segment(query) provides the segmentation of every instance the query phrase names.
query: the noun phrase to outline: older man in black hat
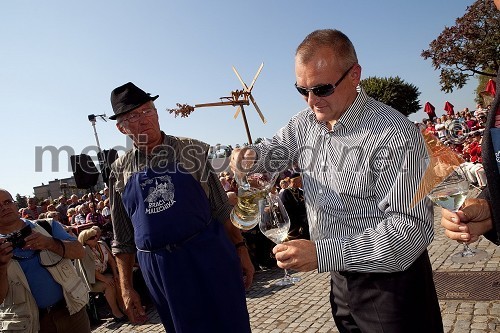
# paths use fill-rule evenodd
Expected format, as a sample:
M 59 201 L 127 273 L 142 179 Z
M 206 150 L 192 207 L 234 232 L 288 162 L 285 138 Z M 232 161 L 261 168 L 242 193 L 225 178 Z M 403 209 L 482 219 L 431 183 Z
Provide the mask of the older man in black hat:
M 132 269 L 136 255 L 145 280 L 167 332 L 250 332 L 249 320 L 245 297 L 245 288 L 250 286 L 254 272 L 241 232 L 228 221 L 231 207 L 216 175 L 207 158 L 209 145 L 193 139 L 183 139 L 167 135 L 160 130 L 157 111 L 153 102 L 159 96 L 151 96 L 130 82 L 112 90 L 111 103 L 115 114 L 109 119 L 116 119 L 118 130 L 133 139 L 134 148 L 113 163 L 110 179 L 110 204 L 115 236 L 113 251 L 117 258 L 121 286 L 127 314 L 132 322 L 139 322 L 145 314 L 138 295 L 132 288 Z

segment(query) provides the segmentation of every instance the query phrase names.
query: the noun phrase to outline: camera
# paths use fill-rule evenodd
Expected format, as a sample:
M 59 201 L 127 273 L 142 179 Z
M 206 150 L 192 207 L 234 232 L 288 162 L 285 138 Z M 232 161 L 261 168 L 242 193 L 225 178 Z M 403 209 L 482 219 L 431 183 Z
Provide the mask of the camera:
M 24 239 L 32 233 L 32 229 L 30 225 L 26 225 L 26 226 L 19 230 L 15 232 L 9 234 L 5 237 L 7 241 L 11 243 L 13 248 L 20 248 L 24 247 L 25 243 Z

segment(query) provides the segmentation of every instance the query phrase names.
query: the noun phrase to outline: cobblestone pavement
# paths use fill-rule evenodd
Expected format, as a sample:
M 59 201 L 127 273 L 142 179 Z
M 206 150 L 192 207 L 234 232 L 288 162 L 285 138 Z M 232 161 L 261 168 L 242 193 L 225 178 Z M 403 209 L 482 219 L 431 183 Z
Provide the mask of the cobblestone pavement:
M 273 282 L 282 277 L 284 271 L 278 268 L 259 272 L 255 276 L 254 284 L 247 294 L 247 299 L 253 333 L 275 333 L 298 332 L 316 333 L 327 332 L 337 332 L 330 311 L 329 296 L 329 273 L 320 274 L 312 272 L 304 273 L 293 272 L 293 276 L 299 276 L 302 280 L 293 286 L 285 287 L 274 286 Z M 500 300 L 487 301 L 439 300 L 446 333 L 487 333 L 500 332 Z M 436 208 L 435 239 L 428 249 L 434 271 L 498 271 L 500 262 L 500 249 L 488 241 L 483 239 L 473 245 L 486 251 L 490 254 L 490 258 L 473 264 L 458 264 L 451 262 L 450 255 L 461 250 L 461 245 L 446 238 L 438 224 L 440 215 Z M 120 332 L 165 332 L 155 311 L 151 309 L 148 313 L 150 318 L 149 323 L 142 325 L 118 324 L 105 321 L 98 327 L 94 328 L 93 332 L 99 333 Z M 414 316 L 418 321 L 418 313 Z

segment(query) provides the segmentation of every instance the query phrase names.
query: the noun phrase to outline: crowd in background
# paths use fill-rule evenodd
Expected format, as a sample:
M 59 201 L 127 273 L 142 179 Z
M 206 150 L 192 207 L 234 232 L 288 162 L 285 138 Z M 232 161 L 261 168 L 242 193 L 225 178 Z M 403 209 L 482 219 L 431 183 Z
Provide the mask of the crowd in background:
M 118 282 L 118 274 L 114 257 L 110 249 L 113 237 L 113 233 L 109 203 L 109 191 L 107 187 L 98 192 L 86 194 L 80 197 L 74 194 L 67 198 L 63 196 L 53 200 L 49 199 L 39 200 L 33 197 L 27 198 L 27 206 L 18 209 L 19 217 L 34 221 L 45 219 L 50 219 L 61 224 L 68 233 L 77 238 L 84 247 L 86 252 L 85 258 L 81 260 L 73 260 L 77 271 L 91 293 L 96 295 L 103 294 L 109 307 L 114 322 L 126 322 L 126 317 L 123 313 L 124 308 Z M 144 303 L 150 305 L 149 295 L 146 291 L 144 283 L 140 276 L 139 266 L 134 272 L 134 279 L 138 284 L 137 288 L 143 291 Z
M 477 104 L 476 110 L 471 111 L 467 108 L 457 113 L 444 114 L 440 117 L 433 117 L 429 119 L 423 119 L 422 123 L 425 125 L 425 132 L 436 136 L 442 142 L 453 150 L 457 154 L 463 158 L 465 162 L 461 165 L 467 176 L 470 183 L 475 186 L 483 189 L 486 185 L 486 178 L 482 164 L 481 149 L 481 144 L 487 116 L 489 109 L 481 107 L 481 104 Z

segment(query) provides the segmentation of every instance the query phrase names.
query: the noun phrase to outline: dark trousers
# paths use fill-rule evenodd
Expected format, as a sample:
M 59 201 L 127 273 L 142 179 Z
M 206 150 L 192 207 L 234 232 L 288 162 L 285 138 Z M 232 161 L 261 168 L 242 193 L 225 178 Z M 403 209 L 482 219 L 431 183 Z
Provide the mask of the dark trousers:
M 432 275 L 432 268 L 426 250 L 406 271 L 390 273 L 374 273 L 336 272 L 332 273 L 330 299 L 334 320 L 340 333 L 436 333 L 443 332 L 442 320 Z
M 91 331 L 89 318 L 86 311 L 85 306 L 78 312 L 70 316 L 68 309 L 64 306 L 60 306 L 47 313 L 41 313 L 40 320 L 40 329 L 39 333 L 90 333 Z

